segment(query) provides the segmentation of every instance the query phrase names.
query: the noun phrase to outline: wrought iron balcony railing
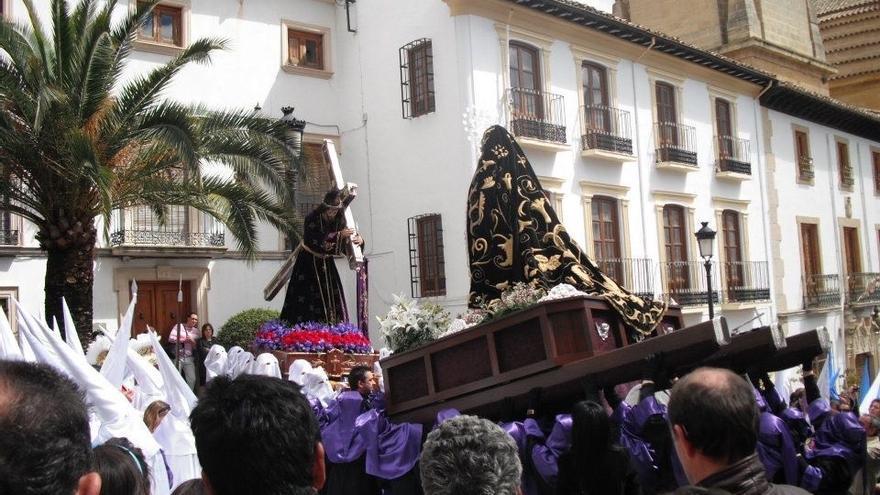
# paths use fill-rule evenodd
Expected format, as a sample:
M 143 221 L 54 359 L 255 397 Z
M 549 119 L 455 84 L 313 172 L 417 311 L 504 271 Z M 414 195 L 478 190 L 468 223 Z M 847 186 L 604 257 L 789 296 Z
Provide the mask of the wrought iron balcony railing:
M 750 142 L 747 140 L 730 136 L 718 135 L 716 139 L 718 155 L 717 171 L 722 172 L 730 172 L 751 175 L 750 154 Z
M 149 207 L 139 206 L 114 211 L 111 220 L 111 231 L 110 240 L 111 246 L 193 247 L 225 247 L 225 229 L 219 221 L 208 215 L 190 208 L 181 206 L 171 206 L 166 213 L 166 222 L 162 225 Z
M 847 275 L 847 304 L 857 304 L 876 303 L 880 302 L 880 273 L 852 273 Z
M 665 162 L 674 162 L 676 163 L 697 166 L 697 159 L 695 130 L 693 127 L 673 122 L 656 122 L 655 127 L 656 157 L 656 162 L 660 163 Z
M 19 230 L 4 229 L 0 229 L 0 246 L 17 246 L 19 243 Z
M 617 259 L 601 259 L 596 262 L 600 270 L 611 278 L 620 285 L 635 294 L 645 298 L 654 298 L 653 267 L 652 260 L 640 258 L 619 258 Z
M 507 98 L 509 109 L 509 124 L 511 132 L 516 136 L 530 138 L 555 143 L 566 144 L 566 128 L 565 123 L 564 100 L 563 96 L 531 89 L 521 88 L 510 88 L 507 92 Z
M 723 263 L 726 302 L 753 302 L 770 300 L 769 276 L 768 265 L 766 261 L 758 261 L 754 262 L 727 262 Z
M 809 156 L 799 156 L 798 159 L 798 175 L 801 180 L 812 180 L 814 177 L 813 158 Z
M 804 309 L 814 309 L 839 305 L 841 292 L 840 279 L 839 275 L 835 274 L 814 274 L 803 277 L 803 303 Z
M 665 262 L 660 264 L 661 271 L 665 285 L 663 296 L 667 301 L 676 303 L 682 306 L 702 305 L 707 303 L 707 294 L 705 266 L 703 261 L 689 261 L 685 262 Z M 719 302 L 719 283 L 717 263 L 713 262 L 711 266 L 713 291 L 712 296 L 713 303 Z
M 629 112 L 612 107 L 601 105 L 580 106 L 580 115 L 582 135 L 581 140 L 581 149 L 586 151 L 595 149 L 631 155 L 633 153 L 630 114 Z

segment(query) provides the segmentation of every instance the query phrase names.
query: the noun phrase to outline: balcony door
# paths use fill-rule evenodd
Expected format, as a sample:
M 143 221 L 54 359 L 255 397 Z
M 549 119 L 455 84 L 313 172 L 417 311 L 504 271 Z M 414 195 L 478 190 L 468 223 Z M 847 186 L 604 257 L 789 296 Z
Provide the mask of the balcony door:
M 598 265 L 603 272 L 620 284 L 625 284 L 622 275 L 619 218 L 617 203 L 616 199 L 596 195 L 591 201 L 594 254 Z
M 858 229 L 853 227 L 843 227 L 845 262 L 846 273 L 850 275 L 861 272 L 861 258 L 860 253 Z
M 690 289 L 690 282 L 688 260 L 687 239 L 684 207 L 676 205 L 664 205 L 663 210 L 664 232 L 666 262 L 668 267 L 667 278 L 668 292 L 673 294 Z
M 536 48 L 517 42 L 511 42 L 509 46 L 510 78 L 513 111 L 515 118 L 520 118 L 532 120 L 542 120 L 544 111 L 541 96 L 541 79 L 539 53 Z
M 719 157 L 724 158 L 733 157 L 732 126 L 731 107 L 729 101 L 716 97 L 715 102 L 716 132 L 717 133 Z
M 161 337 L 161 342 L 166 343 L 171 330 L 175 324 L 188 316 L 187 312 L 192 311 L 193 307 L 191 301 L 190 281 L 182 281 L 183 302 L 179 311 L 177 301 L 178 281 L 138 281 L 138 299 L 135 309 L 131 336 L 146 332 L 148 327 L 154 328 Z M 205 319 L 205 315 L 199 315 L 201 319 Z
M 655 93 L 657 117 L 659 128 L 658 136 L 660 143 L 660 147 L 674 147 L 678 146 L 677 117 L 675 95 L 675 89 L 672 85 L 662 82 L 657 82 L 655 86 Z
M 728 289 L 731 295 L 735 294 L 736 289 L 744 287 L 743 266 L 743 259 L 742 250 L 740 216 L 738 212 L 730 210 L 725 210 L 722 214 L 722 231 L 726 280 Z
M 583 87 L 585 110 L 585 121 L 589 130 L 595 131 L 610 132 L 611 128 L 607 79 L 607 72 L 605 68 L 596 64 L 585 62 L 582 66 L 582 71 Z

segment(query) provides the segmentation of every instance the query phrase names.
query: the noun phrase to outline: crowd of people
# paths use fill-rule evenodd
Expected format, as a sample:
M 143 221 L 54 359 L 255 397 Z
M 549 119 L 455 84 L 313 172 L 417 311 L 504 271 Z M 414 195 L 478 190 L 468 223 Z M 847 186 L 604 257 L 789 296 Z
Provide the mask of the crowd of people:
M 0 493 L 21 494 L 327 494 L 331 495 L 604 494 L 875 494 L 880 454 L 880 399 L 860 417 L 854 400 L 829 402 L 821 396 L 811 362 L 803 363 L 803 387 L 784 401 L 766 373 L 753 372 L 744 377 L 719 368 L 701 368 L 671 380 L 660 355 L 646 358 L 644 380 L 624 398 L 619 393 L 625 385 L 583 383 L 583 397 L 562 414 L 542 402 L 540 389 L 530 392 L 524 418 L 497 423 L 448 409 L 439 412 L 434 425 L 395 423 L 387 418 L 380 368 L 352 367 L 340 392 L 333 389 L 324 370 L 301 360 L 291 364 L 286 380 L 272 354 L 253 356 L 239 347 L 227 351 L 217 344 L 207 349 L 203 366 L 207 385 L 197 399 L 184 375 L 163 351 L 156 367 L 147 368 L 129 352 L 123 369 L 134 376 L 134 394 L 124 395 L 110 374 L 93 368 L 56 334 L 24 319 L 19 342 L 4 328 L 0 322 Z

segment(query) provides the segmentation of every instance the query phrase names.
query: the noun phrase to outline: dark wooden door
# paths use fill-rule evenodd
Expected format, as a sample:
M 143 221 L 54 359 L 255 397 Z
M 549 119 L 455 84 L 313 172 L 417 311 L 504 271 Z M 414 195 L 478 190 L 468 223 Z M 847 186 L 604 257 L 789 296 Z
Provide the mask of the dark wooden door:
M 191 281 L 183 281 L 183 302 L 180 306 L 183 314 L 179 315 L 177 299 L 178 287 L 178 281 L 168 281 L 155 282 L 147 281 L 138 281 L 138 301 L 135 308 L 132 336 L 145 332 L 148 327 L 156 330 L 162 337 L 162 342 L 166 342 L 171 329 L 175 324 L 185 318 L 192 309 L 191 295 L 190 291 Z
M 510 70 L 510 83 L 513 90 L 513 99 L 512 103 L 514 113 L 517 117 L 538 120 L 543 117 L 543 105 L 540 97 L 541 91 L 540 65 L 539 61 L 538 50 L 525 44 L 511 42 L 509 46 Z
M 610 116 L 608 106 L 608 98 L 607 77 L 605 68 L 596 64 L 588 63 L 584 63 L 582 67 L 582 71 L 586 125 L 589 130 L 598 130 L 606 132 L 610 131 Z
M 658 133 L 661 147 L 666 146 L 673 147 L 678 145 L 677 118 L 675 99 L 675 88 L 671 85 L 667 83 L 657 82 L 655 88 L 655 96 L 657 108 L 657 116 L 659 128 Z
M 594 252 L 597 263 L 602 271 L 619 283 L 624 283 L 622 276 L 620 253 L 620 234 L 617 201 L 612 198 L 597 196 L 592 199 L 592 220 Z
M 740 288 L 744 285 L 743 272 L 742 253 L 740 223 L 740 216 L 738 212 L 726 210 L 722 214 L 722 231 L 724 246 L 725 260 L 725 270 L 728 289 Z
M 808 300 L 814 300 L 817 296 L 823 285 L 818 276 L 821 272 L 821 262 L 819 250 L 818 233 L 818 226 L 814 224 L 802 223 L 801 228 L 802 255 L 804 278 L 804 289 Z
M 845 254 L 845 266 L 847 274 L 860 273 L 861 271 L 861 261 L 858 232 L 857 228 L 848 227 L 844 227 L 843 231 Z
M 669 268 L 667 280 L 670 294 L 690 288 L 687 245 L 684 207 L 676 205 L 667 205 L 663 207 L 665 247 L 666 260 Z
M 720 158 L 733 157 L 732 127 L 732 123 L 730 103 L 724 99 L 716 98 L 715 104 L 716 127 Z

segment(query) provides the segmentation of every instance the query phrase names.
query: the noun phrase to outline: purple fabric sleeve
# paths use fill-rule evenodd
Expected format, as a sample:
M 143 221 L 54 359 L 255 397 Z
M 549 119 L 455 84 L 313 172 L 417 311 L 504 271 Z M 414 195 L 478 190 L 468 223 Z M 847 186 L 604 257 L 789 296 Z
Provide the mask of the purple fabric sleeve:
M 356 460 L 366 452 L 366 441 L 362 431 L 367 425 L 365 420 L 370 419 L 366 412 L 363 419 L 359 418 L 362 399 L 361 395 L 355 391 L 341 393 L 336 403 L 328 407 L 327 413 L 328 417 L 328 425 L 322 429 L 322 440 L 328 459 L 334 463 L 348 463 Z
M 798 470 L 797 453 L 793 441 L 786 425 L 781 419 L 765 411 L 760 417 L 758 440 L 758 454 L 770 480 L 774 478 L 779 470 L 783 469 L 786 484 L 798 484 Z
M 421 448 L 422 425 L 409 423 L 396 424 L 392 423 L 378 411 L 374 409 L 359 416 L 358 421 L 364 424 L 363 433 L 367 446 L 365 468 L 368 474 L 387 480 L 392 480 L 403 476 L 413 469 L 419 459 Z
M 517 443 L 518 453 L 523 469 L 521 488 L 524 495 L 539 495 L 538 487 L 534 481 L 531 470 L 527 468 L 529 460 L 526 457 L 528 449 L 528 436 L 523 422 L 511 422 L 507 423 L 499 423 L 499 426 Z M 534 420 L 528 419 L 525 421 L 531 421 L 535 427 Z
M 818 489 L 822 479 L 822 474 L 821 470 L 813 466 L 808 466 L 801 477 L 800 487 L 814 494 Z
M 462 414 L 456 408 L 447 408 L 441 410 L 437 412 L 436 420 L 432 430 L 437 428 L 441 424 L 447 420 L 454 418 Z
M 539 443 L 533 446 L 531 452 L 531 460 L 537 474 L 548 484 L 555 487 L 558 476 L 558 458 L 569 449 L 571 441 L 570 437 L 572 424 L 570 415 L 563 414 L 557 416 L 553 429 L 543 444 Z M 527 433 L 531 436 L 532 428 L 526 427 Z M 535 427 L 538 425 L 531 419 Z M 531 422 L 527 418 L 526 423 Z

